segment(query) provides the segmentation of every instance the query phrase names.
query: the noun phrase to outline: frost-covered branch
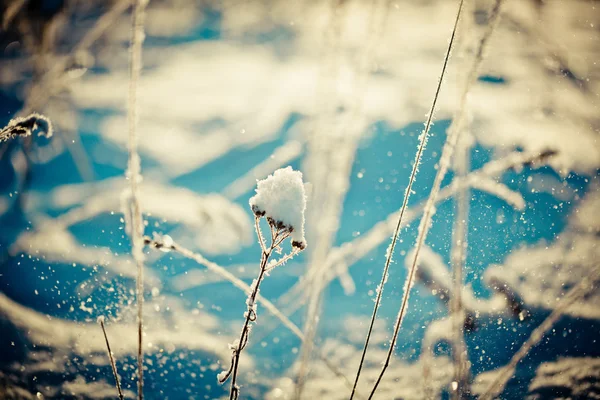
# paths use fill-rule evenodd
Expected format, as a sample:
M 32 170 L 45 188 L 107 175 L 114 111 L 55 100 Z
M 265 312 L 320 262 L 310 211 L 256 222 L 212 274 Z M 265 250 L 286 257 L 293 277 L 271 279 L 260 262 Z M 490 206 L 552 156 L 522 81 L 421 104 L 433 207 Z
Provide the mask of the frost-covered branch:
M 497 22 L 499 11 L 500 0 L 498 0 L 492 14 L 494 20 L 489 23 L 490 27 L 480 42 L 475 59 L 462 92 L 458 112 L 448 130 L 446 141 L 443 148 L 438 168 L 430 194 L 425 206 L 419 228 L 412 261 L 404 287 L 404 291 L 397 317 L 393 335 L 383 368 L 374 386 L 371 396 L 373 396 L 393 354 L 396 340 L 408 307 L 408 302 L 411 289 L 414 283 L 418 266 L 418 260 L 420 251 L 425 242 L 435 210 L 435 203 L 441 187 L 442 182 L 450 166 L 453 154 L 463 128 L 466 118 L 465 112 L 467 95 L 471 85 L 475 81 L 478 69 L 483 57 L 485 46 Z M 461 0 L 454 29 L 448 51 L 449 55 L 460 17 L 463 1 Z
M 144 238 L 145 244 L 151 247 L 165 252 L 172 251 L 180 254 L 185 257 L 195 261 L 199 264 L 204 266 L 210 271 L 220 276 L 248 295 L 252 292 L 251 287 L 223 267 L 207 259 L 203 255 L 194 252 L 173 241 L 169 235 L 159 236 L 155 235 L 155 237 L 151 238 L 147 236 Z M 259 302 L 285 326 L 298 337 L 303 341 L 303 335 L 301 330 L 290 320 L 271 302 L 258 294 L 255 301 Z

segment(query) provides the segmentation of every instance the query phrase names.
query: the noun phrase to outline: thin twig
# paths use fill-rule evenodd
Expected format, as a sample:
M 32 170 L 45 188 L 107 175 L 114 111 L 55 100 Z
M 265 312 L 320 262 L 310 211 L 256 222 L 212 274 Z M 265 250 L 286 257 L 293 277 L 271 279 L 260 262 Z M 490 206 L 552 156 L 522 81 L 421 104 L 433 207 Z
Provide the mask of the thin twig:
M 360 376 L 373 328 L 381 301 L 384 286 L 387 280 L 389 267 L 402 224 L 404 214 L 407 207 L 412 188 L 424 150 L 426 146 L 432 121 L 444 76 L 449 59 L 463 4 L 463 0 L 461 0 L 459 6 L 449 45 L 446 54 L 436 90 L 424 129 L 419 138 L 419 145 L 407 187 L 404 196 L 403 204 L 400 209 L 400 213 L 392 239 L 392 241 L 387 253 L 381 280 L 377 291 L 377 295 L 374 308 L 362 353 L 352 392 L 350 399 L 353 399 Z M 379 379 L 376 383 L 371 396 L 372 397 L 387 366 L 385 364 Z M 394 339 L 389 350 L 393 351 Z M 389 354 L 387 364 L 391 356 Z
M 132 15 L 132 27 L 130 47 L 129 80 L 128 107 L 128 164 L 127 175 L 129 179 L 131 193 L 129 201 L 131 225 L 130 231 L 132 246 L 132 255 L 135 261 L 137 269 L 136 289 L 138 340 L 137 368 L 138 372 L 138 399 L 143 400 L 143 304 L 144 300 L 143 295 L 144 283 L 143 274 L 144 266 L 143 243 L 143 222 L 139 198 L 139 184 L 141 180 L 141 163 L 137 149 L 138 143 L 137 124 L 138 126 L 137 94 L 138 82 L 141 71 L 142 59 L 142 46 L 144 38 L 144 28 L 145 8 L 148 0 L 134 0 Z
M 223 267 L 207 259 L 203 255 L 194 252 L 176 243 L 166 246 L 162 241 L 145 237 L 145 244 L 157 249 L 166 249 L 174 251 L 186 257 L 195 261 L 223 278 L 248 295 L 252 292 L 251 287 Z M 303 336 L 302 331 L 273 304 L 267 299 L 258 294 L 257 301 L 259 302 L 278 319 L 282 322 L 282 324 L 303 341 Z
M 286 263 L 287 261 L 291 260 L 294 256 L 298 254 L 298 253 L 297 249 L 293 249 L 292 252 L 289 253 L 278 260 L 274 262 L 267 265 L 266 272 L 268 274 L 274 269 L 279 266 Z
M 500 372 L 479 398 L 481 400 L 490 400 L 500 394 L 507 383 L 513 376 L 517 365 L 529 352 L 532 348 L 540 342 L 544 336 L 556 323 L 570 306 L 584 297 L 593 290 L 600 279 L 600 268 L 596 268 L 589 276 L 585 276 L 577 285 L 567 292 L 557 304 L 551 314 L 536 328 L 513 356 L 508 364 L 502 368 Z
M 100 317 L 98 320 L 101 326 L 104 336 L 106 344 L 110 362 L 113 374 L 115 379 L 118 395 L 120 400 L 123 400 L 124 398 L 121 387 L 119 377 L 117 371 L 116 365 L 111 349 L 107 335 L 104 323 L 104 317 Z
M 421 141 L 405 197 L 403 207 L 406 207 L 418 165 L 420 161 L 421 155 L 426 143 L 433 116 L 450 56 L 462 10 L 464 0 L 460 0 L 453 29 L 448 46 L 435 94 L 425 127 L 421 137 Z M 373 397 L 384 374 L 387 369 L 389 362 L 394 351 L 397 336 L 404 317 L 407 306 L 410 289 L 414 280 L 414 275 L 417 267 L 414 264 L 408 275 L 404 289 L 404 292 L 393 335 L 384 364 L 372 390 L 369 399 Z M 402 209 L 395 233 L 392 246 L 388 253 L 385 270 L 382 279 L 382 284 L 384 284 L 387 278 L 387 271 L 392 255 L 396 239 L 400 228 L 403 211 Z M 369 339 L 376 316 L 374 312 L 367 338 Z M 383 287 L 380 285 L 376 307 L 380 301 Z M 361 362 L 361 367 L 368 344 L 368 340 L 366 341 Z M 427 215 L 425 211 L 422 222 L 427 219 Z M 414 253 L 418 254 L 418 251 Z

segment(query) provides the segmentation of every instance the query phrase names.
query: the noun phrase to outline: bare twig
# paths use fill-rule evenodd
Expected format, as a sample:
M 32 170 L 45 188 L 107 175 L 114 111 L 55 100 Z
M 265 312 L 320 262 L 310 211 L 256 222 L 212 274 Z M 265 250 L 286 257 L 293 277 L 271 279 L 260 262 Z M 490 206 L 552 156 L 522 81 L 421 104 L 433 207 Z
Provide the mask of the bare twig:
M 104 336 L 106 344 L 109 357 L 110 363 L 115 380 L 118 394 L 120 400 L 123 400 L 124 398 L 121 387 L 119 377 L 117 371 L 116 365 L 111 349 L 107 335 L 104 323 L 104 317 L 100 317 L 98 320 L 101 326 Z

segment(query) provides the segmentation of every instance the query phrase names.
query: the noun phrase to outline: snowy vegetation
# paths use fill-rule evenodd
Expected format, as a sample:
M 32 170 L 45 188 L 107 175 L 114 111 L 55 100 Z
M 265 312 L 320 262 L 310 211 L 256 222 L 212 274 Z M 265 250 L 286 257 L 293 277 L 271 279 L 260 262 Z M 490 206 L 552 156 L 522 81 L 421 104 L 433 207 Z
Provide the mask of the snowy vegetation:
M 598 111 L 600 87 L 600 15 L 596 1 L 523 0 L 347 1 L 243 1 L 136 0 L 39 2 L 15 0 L 1 4 L 2 19 L 0 181 L 0 398 L 276 399 L 591 398 L 600 394 L 600 311 L 600 143 Z

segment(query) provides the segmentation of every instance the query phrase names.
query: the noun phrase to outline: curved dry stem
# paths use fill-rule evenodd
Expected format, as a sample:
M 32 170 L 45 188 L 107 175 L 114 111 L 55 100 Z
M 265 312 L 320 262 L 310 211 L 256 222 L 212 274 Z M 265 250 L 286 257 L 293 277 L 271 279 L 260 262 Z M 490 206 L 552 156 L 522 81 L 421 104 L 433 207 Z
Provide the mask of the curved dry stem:
M 0 143 L 7 141 L 19 136 L 24 137 L 31 136 L 35 131 L 39 131 L 39 134 L 49 138 L 53 135 L 53 127 L 50 119 L 43 115 L 38 113 L 32 113 L 25 117 L 16 117 L 10 120 L 8 124 L 0 130 Z

